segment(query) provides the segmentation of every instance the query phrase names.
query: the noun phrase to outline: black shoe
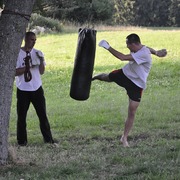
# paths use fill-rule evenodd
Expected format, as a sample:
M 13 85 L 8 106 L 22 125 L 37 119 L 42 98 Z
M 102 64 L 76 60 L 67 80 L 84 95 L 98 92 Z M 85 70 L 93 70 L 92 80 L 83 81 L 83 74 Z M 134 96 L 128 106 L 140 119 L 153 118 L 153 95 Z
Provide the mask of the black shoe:
M 55 140 L 45 141 L 44 140 L 45 143 L 54 144 L 58 144 L 58 141 L 54 139 Z
M 50 147 L 57 148 L 59 147 L 58 141 L 57 140 L 53 140 L 51 141 L 46 142 L 48 141 L 44 142 L 47 143 L 48 143 Z

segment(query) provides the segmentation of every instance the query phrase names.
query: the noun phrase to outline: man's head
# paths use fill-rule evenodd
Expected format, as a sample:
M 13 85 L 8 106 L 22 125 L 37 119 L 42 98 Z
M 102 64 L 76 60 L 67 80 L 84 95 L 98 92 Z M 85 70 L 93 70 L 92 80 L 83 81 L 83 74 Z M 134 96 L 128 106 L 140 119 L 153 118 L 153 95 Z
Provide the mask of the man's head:
M 139 50 L 139 47 L 141 47 L 141 43 L 140 39 L 138 35 L 133 33 L 133 34 L 128 35 L 126 38 L 127 49 L 128 48 L 129 48 L 131 52 L 135 52 Z
M 25 37 L 25 47 L 30 48 L 28 49 L 32 49 L 34 46 L 36 42 L 36 37 L 35 33 L 31 32 L 26 32 Z

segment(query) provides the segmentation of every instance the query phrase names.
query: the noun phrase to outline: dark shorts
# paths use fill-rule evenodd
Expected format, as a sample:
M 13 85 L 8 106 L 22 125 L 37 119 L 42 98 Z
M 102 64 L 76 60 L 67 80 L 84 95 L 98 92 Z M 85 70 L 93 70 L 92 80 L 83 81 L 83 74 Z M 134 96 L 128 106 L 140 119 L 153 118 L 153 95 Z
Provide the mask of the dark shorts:
M 142 93 L 143 89 L 139 87 L 135 84 L 129 79 L 125 76 L 122 69 L 118 69 L 120 70 L 115 70 L 110 73 L 109 75 L 109 79 L 114 82 L 120 86 L 125 88 L 130 99 L 134 101 L 140 102 L 141 100 Z

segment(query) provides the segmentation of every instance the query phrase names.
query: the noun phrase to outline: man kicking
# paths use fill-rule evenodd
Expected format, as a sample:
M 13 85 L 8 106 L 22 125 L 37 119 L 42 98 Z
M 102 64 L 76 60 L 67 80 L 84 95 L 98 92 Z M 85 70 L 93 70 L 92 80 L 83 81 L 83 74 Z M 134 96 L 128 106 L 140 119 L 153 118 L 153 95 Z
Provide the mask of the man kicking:
M 104 40 L 100 41 L 99 46 L 104 48 L 108 50 L 111 54 L 117 58 L 122 61 L 129 61 L 129 63 L 125 65 L 122 69 L 115 70 L 111 72 L 108 74 L 103 73 L 95 76 L 91 79 L 94 80 L 98 80 L 108 82 L 114 82 L 118 84 L 120 86 L 125 88 L 129 97 L 128 115 L 126 120 L 125 123 L 124 131 L 120 141 L 121 141 L 124 147 L 129 147 L 128 140 L 127 141 L 128 135 L 133 125 L 134 120 L 137 109 L 140 103 L 143 90 L 144 89 L 146 88 L 146 82 L 151 68 L 152 62 L 151 54 L 157 55 L 158 57 L 162 57 L 166 56 L 167 53 L 165 49 L 159 50 L 160 51 L 156 51 L 153 49 L 142 45 L 139 36 L 136 34 L 131 34 L 127 36 L 126 40 L 127 48 L 131 51 L 129 52 L 131 53 L 126 55 L 116 50 L 110 46 L 108 42 Z

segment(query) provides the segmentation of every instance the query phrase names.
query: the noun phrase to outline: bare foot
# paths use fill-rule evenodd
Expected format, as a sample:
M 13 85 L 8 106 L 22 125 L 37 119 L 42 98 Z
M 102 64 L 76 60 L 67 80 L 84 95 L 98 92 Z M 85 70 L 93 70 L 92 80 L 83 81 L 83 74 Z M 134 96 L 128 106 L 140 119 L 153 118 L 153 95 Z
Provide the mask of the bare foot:
M 128 143 L 126 137 L 125 139 L 123 135 L 120 140 L 122 143 L 124 148 L 125 147 L 130 147 Z

